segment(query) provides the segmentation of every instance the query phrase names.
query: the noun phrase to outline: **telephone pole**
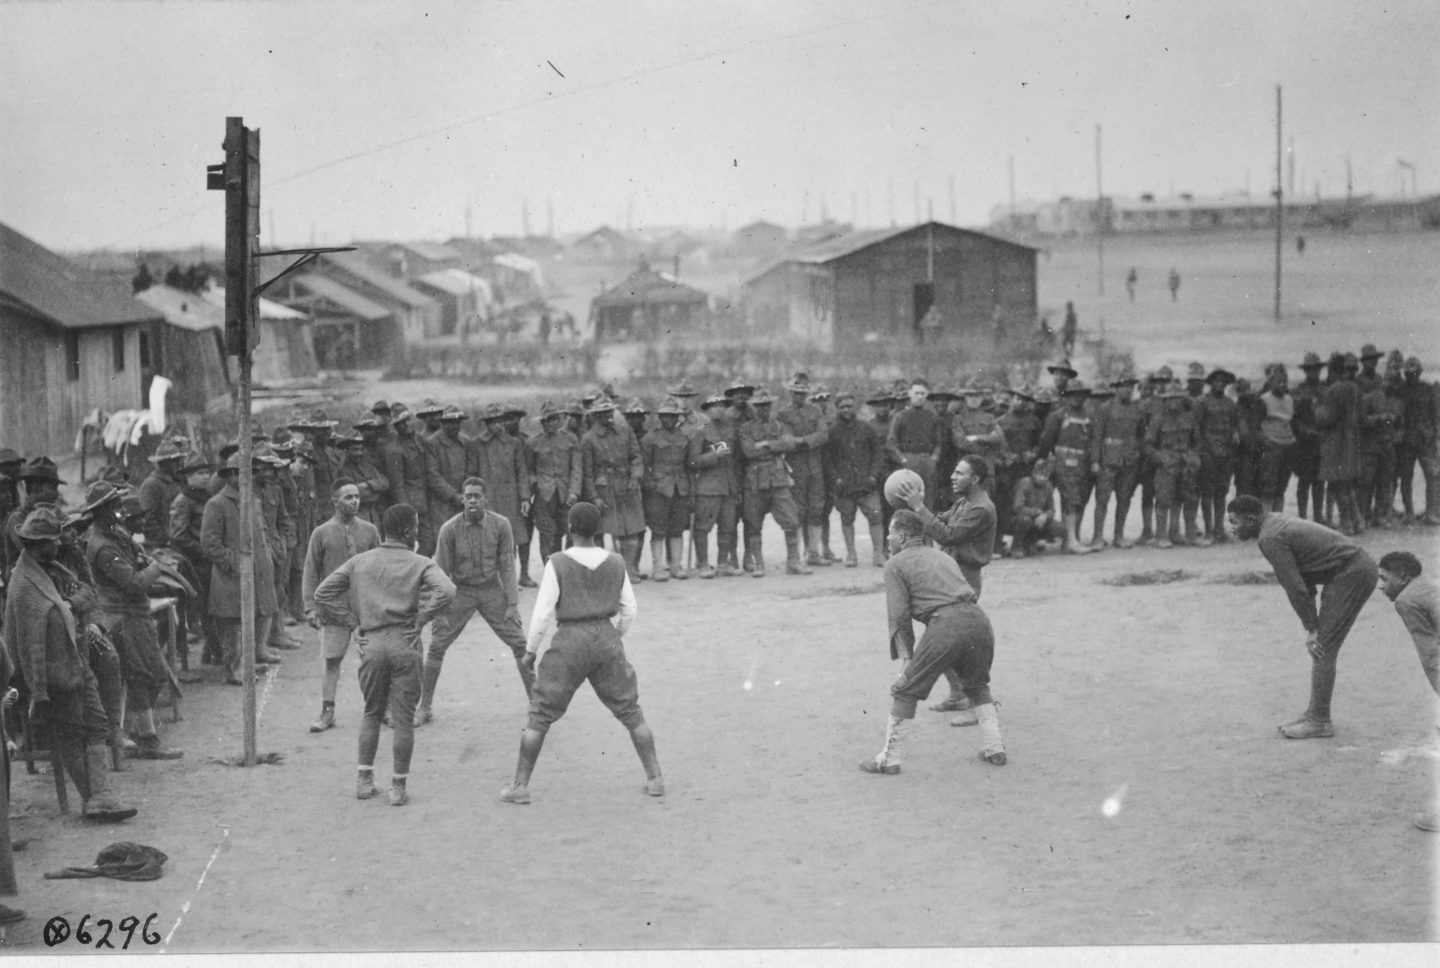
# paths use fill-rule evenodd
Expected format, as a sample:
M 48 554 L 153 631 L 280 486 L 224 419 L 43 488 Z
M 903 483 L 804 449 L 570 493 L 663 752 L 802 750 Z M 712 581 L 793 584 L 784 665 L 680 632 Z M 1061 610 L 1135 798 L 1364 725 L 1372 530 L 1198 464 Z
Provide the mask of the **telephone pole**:
M 1282 240 L 1283 236 L 1283 209 L 1284 189 L 1282 181 L 1283 148 L 1282 141 L 1282 87 L 1276 84 L 1276 152 L 1275 185 L 1276 212 L 1274 308 L 1274 322 L 1279 323 L 1281 319 Z

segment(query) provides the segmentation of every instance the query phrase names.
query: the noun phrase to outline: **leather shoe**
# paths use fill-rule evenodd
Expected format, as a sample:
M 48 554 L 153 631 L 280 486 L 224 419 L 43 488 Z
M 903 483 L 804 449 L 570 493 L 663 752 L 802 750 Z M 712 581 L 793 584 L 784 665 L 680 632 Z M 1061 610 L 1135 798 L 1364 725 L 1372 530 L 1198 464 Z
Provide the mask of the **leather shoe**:
M 1279 726 L 1279 730 L 1286 738 L 1295 739 L 1326 738 L 1334 736 L 1333 724 L 1329 721 L 1321 722 L 1306 717 L 1294 723 Z
M 1007 756 L 1005 752 L 1001 751 L 988 754 L 982 751 L 979 755 L 979 758 L 993 765 L 1005 765 L 1007 761 Z
M 940 712 L 956 712 L 971 708 L 972 704 L 966 697 L 951 695 L 941 702 L 930 705 L 930 710 Z
M 529 791 L 527 786 L 522 786 L 506 785 L 500 792 L 499 797 L 503 802 L 518 804 L 527 804 L 531 803 Z
M 859 769 L 868 773 L 888 775 L 894 775 L 901 773 L 901 768 L 899 764 L 892 764 L 888 763 L 882 766 L 873 759 L 868 759 L 859 762 Z
M 649 796 L 656 797 L 660 797 L 664 795 L 665 791 L 663 778 L 659 776 L 652 778 L 648 778 L 646 782 L 645 791 Z
M 138 759 L 157 760 L 170 760 L 182 758 L 184 754 L 183 751 L 168 749 L 161 746 L 158 736 L 141 737 L 139 744 L 135 749 L 127 752 L 128 756 Z
M 373 773 L 370 771 L 363 771 L 357 779 L 356 792 L 356 798 L 364 800 L 373 798 L 378 792 L 373 780 Z
M 318 719 L 310 725 L 309 730 L 312 733 L 320 733 L 329 730 L 335 726 L 335 719 L 333 707 L 322 710 Z

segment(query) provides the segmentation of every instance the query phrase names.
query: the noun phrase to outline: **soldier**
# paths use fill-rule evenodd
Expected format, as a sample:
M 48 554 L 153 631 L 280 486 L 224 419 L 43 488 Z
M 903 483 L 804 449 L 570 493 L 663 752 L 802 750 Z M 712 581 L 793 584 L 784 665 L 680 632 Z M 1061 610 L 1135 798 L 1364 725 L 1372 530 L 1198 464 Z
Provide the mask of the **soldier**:
M 583 481 L 579 439 L 567 429 L 567 413 L 552 402 L 546 401 L 540 409 L 541 432 L 529 439 L 527 451 L 529 476 L 532 483 L 532 508 L 536 529 L 539 535 L 541 557 L 544 561 L 560 550 L 568 508 L 579 501 Z
M 676 398 L 667 398 L 657 411 L 661 425 L 644 435 L 640 442 L 642 461 L 645 471 L 642 493 L 645 521 L 650 531 L 654 581 L 689 578 L 683 559 L 683 537 L 690 524 L 690 476 L 686 465 L 689 442 L 688 434 L 678 428 L 685 409 Z M 668 554 L 668 575 L 665 563 Z
M 18 485 L 19 474 L 23 466 L 24 462 L 20 455 L 11 448 L 0 448 L 0 522 L 5 522 L 20 506 L 21 502 Z M 7 541 L 0 537 L 0 597 L 3 597 L 3 588 L 12 563 Z
M 1147 545 L 1155 540 L 1154 519 L 1156 468 L 1143 447 L 1138 479 L 1141 496 L 1142 530 L 1136 544 Z M 1173 378 L 1173 373 L 1168 366 L 1162 366 L 1139 385 L 1140 397 L 1136 405 L 1142 416 L 1142 434 L 1148 431 L 1148 427 L 1157 420 L 1163 409 L 1163 402 L 1158 395 L 1158 390 L 1167 385 Z
M 695 412 L 692 401 L 700 395 L 688 382 L 683 381 L 666 387 L 666 398 L 674 398 L 679 404 L 683 411 L 678 425 L 681 431 L 688 435 L 693 433 L 702 427 L 706 421 L 705 415 Z
M 1309 506 L 1313 520 L 1329 522 L 1324 513 L 1325 497 L 1325 484 L 1320 475 L 1320 429 L 1316 423 L 1316 411 L 1323 397 L 1325 387 L 1318 376 L 1325 365 L 1316 352 L 1305 352 L 1301 367 L 1305 379 L 1293 389 L 1295 415 L 1292 424 L 1296 441 L 1291 453 L 1292 466 L 1297 479 L 1297 517 L 1305 518 Z
M 293 493 L 288 493 L 281 475 L 288 475 L 288 465 L 267 444 L 254 450 L 251 457 L 262 469 L 256 473 L 255 484 L 259 494 L 267 538 L 272 555 L 277 610 L 275 620 L 271 623 L 268 644 L 272 649 L 293 650 L 300 648 L 298 643 L 289 637 L 283 626 L 288 607 L 286 598 L 290 556 L 298 537 L 295 521 L 295 505 Z
M 901 466 L 913 470 L 920 476 L 925 488 L 924 500 L 927 508 L 935 509 L 937 494 L 937 468 L 949 431 L 946 421 L 925 405 L 931 389 L 924 378 L 912 379 L 908 392 L 909 406 L 897 413 L 891 421 L 887 440 L 899 454 Z
M 379 528 L 381 501 L 387 499 L 389 480 L 375 459 L 374 450 L 360 433 L 352 433 L 337 438 L 337 443 L 344 447 L 345 461 L 340 470 L 340 475 L 348 478 L 355 482 L 361 493 L 361 517 Z M 378 424 L 373 418 L 367 418 L 355 426 L 369 426 L 372 439 L 376 439 Z
M 1155 535 L 1157 547 L 1166 549 L 1191 542 L 1180 534 L 1181 509 L 1188 496 L 1194 492 L 1196 475 L 1200 465 L 1198 433 L 1194 415 L 1186 406 L 1187 393 L 1172 382 L 1159 389 L 1157 396 L 1162 400 L 1163 408 L 1159 416 L 1147 425 L 1145 443 L 1146 453 L 1155 467 L 1156 507 Z
M 1423 369 L 1421 361 L 1412 355 L 1405 362 L 1400 397 L 1404 404 L 1404 434 L 1402 444 L 1397 450 L 1397 471 L 1406 524 L 1416 520 L 1413 498 L 1413 479 L 1416 461 L 1420 465 L 1425 485 L 1425 506 L 1423 522 L 1431 527 L 1440 523 L 1440 454 L 1437 450 L 1437 433 L 1440 429 L 1440 398 L 1434 385 L 1421 380 Z
M 1005 457 L 1008 442 L 996 416 L 985 408 L 986 390 L 980 387 L 965 387 L 956 389 L 957 406 L 949 421 L 951 430 L 950 442 L 957 463 L 969 455 L 983 458 L 994 474 Z M 996 553 L 1003 549 L 1003 540 L 997 508 Z M 959 500 L 959 496 L 952 493 L 951 500 Z M 993 476 L 988 486 L 994 487 Z M 1004 523 L 1009 524 L 1007 513 Z M 950 468 L 952 474 L 954 467 L 953 463 Z
M 772 397 L 762 388 L 749 400 L 756 416 L 740 428 L 740 447 L 746 461 L 746 478 L 742 504 L 746 530 L 747 553 L 753 560 L 752 577 L 763 577 L 765 573 L 762 539 L 762 525 L 767 512 L 773 517 L 785 536 L 787 551 L 786 571 L 790 574 L 810 574 L 811 570 L 800 557 L 799 514 L 791 490 L 791 477 L 784 457 L 795 448 L 795 441 L 785 426 L 771 416 Z
M 1297 442 L 1294 432 L 1295 399 L 1289 392 L 1288 373 L 1283 363 L 1275 362 L 1266 367 L 1266 381 L 1258 400 L 1263 409 L 1260 426 L 1260 452 L 1257 494 L 1270 511 L 1281 511 L 1283 507 L 1292 467 L 1292 455 Z
M 183 460 L 179 472 L 184 483 L 181 491 L 173 500 L 169 511 L 168 544 L 189 560 L 197 580 L 196 590 L 200 598 L 195 610 L 203 640 L 201 661 L 206 664 L 218 664 L 220 640 L 208 610 L 211 567 L 201 545 L 201 529 L 204 507 L 209 498 L 206 485 L 214 465 L 198 454 L 191 454 Z
M 944 428 L 939 458 L 935 469 L 936 492 L 934 499 L 935 507 L 941 509 L 948 508 L 953 501 L 949 479 L 959 458 L 959 454 L 953 441 L 953 426 L 963 406 L 960 387 L 954 389 L 932 388 L 925 403 L 941 418 Z
M 373 522 L 378 528 L 384 510 L 398 502 L 397 495 L 403 482 L 391 477 L 391 470 L 398 464 L 399 456 L 389 423 L 390 407 L 380 400 L 372 410 L 371 414 L 353 425 L 362 435 L 368 455 L 384 479 L 384 484 L 375 491 L 372 508 Z
M 12 564 L 18 560 L 22 547 L 18 531 L 31 512 L 41 505 L 59 506 L 59 487 L 66 482 L 59 478 L 56 465 L 50 458 L 41 456 L 24 463 L 17 476 L 25 484 L 25 497 L 23 503 L 6 518 L 4 530 L 4 543 L 7 557 Z
M 873 416 L 871 423 L 880 439 L 883 458 L 881 482 L 901 466 L 902 456 L 894 444 L 890 441 L 889 434 L 895 406 L 900 402 L 889 387 L 882 385 L 865 402 L 871 409 Z M 894 510 L 887 501 L 881 500 L 882 525 L 887 532 Z
M 1388 525 L 1385 502 L 1394 473 L 1395 453 L 1393 434 L 1397 430 L 1395 414 L 1391 411 L 1385 386 L 1379 379 L 1363 381 L 1363 372 L 1356 382 L 1361 389 L 1360 410 L 1360 476 L 1358 480 L 1357 504 L 1360 520 L 1370 527 Z
M 737 410 L 732 401 L 721 394 L 715 394 L 706 399 L 702 407 L 705 424 L 688 438 L 686 466 L 694 475 L 694 513 L 692 531 L 692 543 L 700 578 L 728 577 L 741 573 L 736 551 L 740 488 L 736 467 L 738 449 Z M 708 563 L 708 536 L 712 528 L 717 529 L 716 569 Z
M 1057 400 L 1063 396 L 1071 380 L 1078 378 L 1079 374 L 1071 364 L 1070 359 L 1063 359 L 1057 363 L 1046 367 L 1047 372 L 1051 374 L 1053 385 L 1053 391 Z M 1048 418 L 1049 410 L 1041 413 L 1042 422 Z
M 1321 432 L 1321 454 L 1320 475 L 1326 482 L 1328 492 L 1334 496 L 1340 518 L 1340 531 L 1351 537 L 1364 529 L 1360 518 L 1357 492 L 1360 475 L 1360 392 L 1354 378 L 1360 369 L 1355 354 L 1332 354 L 1328 369 L 1337 379 L 1327 387 L 1316 412 L 1316 423 Z
M 1051 480 L 1053 473 L 1053 462 L 1047 458 L 1034 461 L 1030 474 L 1017 482 L 1012 499 L 1012 517 L 1014 533 L 1011 558 L 1023 558 L 1036 554 L 1036 544 L 1043 541 L 1059 543 L 1062 547 L 1066 537 L 1065 527 L 1055 516 L 1055 487 Z
M 86 509 L 95 515 L 85 549 L 98 600 L 95 621 L 109 634 L 119 653 L 128 694 L 129 713 L 138 745 L 130 754 L 143 759 L 175 759 L 184 754 L 162 747 L 156 731 L 154 704 L 169 681 L 169 674 L 149 606 L 149 589 L 160 574 L 160 565 L 140 551 L 123 522 L 122 492 L 106 482 L 99 482 L 88 488 Z
M 303 582 L 304 560 L 310 534 L 315 526 L 314 451 L 308 443 L 291 434 L 288 428 L 277 428 L 272 437 L 272 447 L 280 457 L 289 461 L 286 469 L 294 493 L 296 538 L 295 545 L 290 554 L 288 580 L 285 597 L 288 604 L 291 624 L 305 623 L 303 600 Z
M 623 411 L 624 420 L 630 431 L 635 437 L 638 442 L 647 432 L 647 422 L 651 411 L 641 398 L 635 397 L 630 400 Z
M 858 419 L 855 396 L 850 393 L 841 393 L 836 399 L 836 418 L 823 449 L 830 490 L 840 513 L 841 529 L 846 548 L 845 567 L 858 567 L 855 537 L 855 521 L 857 509 L 863 514 L 868 525 L 872 548 L 872 565 L 883 568 L 885 560 L 885 536 L 879 490 L 884 470 L 884 454 L 882 440 L 873 426 Z
M 835 507 L 831 484 L 832 476 L 825 466 L 822 447 L 822 481 L 823 501 L 820 530 L 821 546 L 821 556 L 827 563 L 834 564 L 840 561 L 831 548 L 831 516 Z M 827 428 L 832 428 L 835 422 L 835 416 L 831 407 L 832 392 L 823 384 L 814 384 L 808 401 L 820 409 L 822 418 Z
M 753 546 L 748 524 L 743 513 L 745 491 L 747 483 L 746 459 L 739 445 L 739 434 L 741 429 L 755 417 L 749 402 L 757 389 L 745 382 L 743 378 L 736 378 L 722 393 L 733 407 L 736 436 L 736 444 L 732 457 L 739 489 L 736 496 L 740 515 L 742 555 L 742 570 L 746 573 L 753 573 L 754 565 L 752 554 Z
M 498 402 L 488 405 L 483 415 L 484 429 L 471 440 L 469 462 L 475 474 L 485 481 L 486 507 L 505 516 L 510 523 L 512 537 L 518 547 L 529 542 L 527 516 L 532 488 L 523 445 L 508 434 L 503 426 L 508 417 L 506 407 Z M 523 568 L 519 568 L 522 584 L 533 586 L 533 582 Z
M 1035 415 L 1036 397 L 1028 386 L 1020 390 L 1007 391 L 1012 402 L 997 419 L 997 426 L 1005 435 L 1006 447 L 993 466 L 995 478 L 993 497 L 997 511 L 997 544 L 1008 534 L 1013 534 L 1013 501 L 1015 490 L 1020 480 L 1027 476 L 1038 453 L 1038 441 L 1042 425 Z
M 1039 449 L 1041 458 L 1054 455 L 1064 523 L 1067 531 L 1066 550 L 1071 553 L 1089 553 L 1092 549 L 1081 542 L 1079 528 L 1091 484 L 1091 460 L 1093 421 L 1085 407 L 1089 389 L 1080 379 L 1067 381 L 1061 408 L 1051 413 L 1042 432 Z
M 519 587 L 538 587 L 529 575 L 528 566 L 531 545 L 534 534 L 534 508 L 532 500 L 522 513 L 524 541 L 517 541 L 517 563 L 520 574 Z M 516 443 L 520 448 L 522 460 L 527 472 L 532 463 L 527 435 L 521 430 L 521 422 L 527 415 L 526 409 L 507 403 L 502 405 L 506 415 L 504 425 L 505 431 Z M 530 500 L 530 495 L 528 491 L 521 494 L 522 499 Z M 517 539 L 521 535 L 517 531 Z
M 1112 383 L 1116 396 L 1096 412 L 1094 433 L 1092 439 L 1092 472 L 1095 476 L 1095 515 L 1094 532 L 1091 547 L 1104 547 L 1104 531 L 1110 497 L 1114 494 L 1116 509 L 1114 522 L 1113 543 L 1115 547 L 1125 549 L 1134 545 L 1123 536 L 1132 497 L 1139 479 L 1145 417 L 1134 400 L 1133 392 L 1137 381 L 1132 375 L 1124 375 Z
M 416 510 L 418 517 L 418 553 L 426 557 L 432 557 L 435 549 L 436 530 L 430 508 L 431 483 L 429 477 L 433 461 L 429 444 L 415 429 L 411 413 L 399 404 L 392 407 L 391 426 L 395 433 L 392 461 L 386 475 L 399 480 L 398 495 L 392 480 L 392 493 L 397 503 L 407 503 Z
M 168 521 L 170 505 L 183 488 L 179 474 L 179 469 L 186 455 L 167 441 L 161 443 L 149 459 L 154 468 L 141 484 L 139 490 L 139 498 L 145 510 L 143 533 L 148 547 L 165 547 L 168 543 Z
M 345 456 L 335 445 L 333 433 L 339 423 L 328 418 L 324 411 L 317 410 L 306 420 L 290 425 L 290 429 L 305 433 L 313 449 L 312 467 L 315 487 L 315 515 L 317 521 L 327 519 L 333 512 L 331 493 L 334 480 L 341 475 L 341 469 L 345 461 Z
M 415 428 L 415 432 L 425 440 L 442 430 L 441 418 L 445 409 L 432 398 L 426 398 L 423 402 L 414 412 L 414 419 L 423 422 L 423 428 Z
M 791 396 L 791 403 L 775 413 L 775 420 L 784 426 L 795 442 L 787 458 L 793 480 L 792 491 L 800 518 L 806 565 L 828 567 L 832 563 L 822 555 L 821 527 L 825 520 L 825 478 L 821 452 L 828 437 L 828 426 L 821 408 L 809 401 L 811 390 L 807 374 L 799 371 L 785 387 Z
M 1400 371 L 1387 371 L 1383 381 L 1386 397 L 1385 404 L 1391 418 L 1389 429 L 1389 448 L 1391 455 L 1390 463 L 1391 473 L 1377 482 L 1376 502 L 1380 513 L 1381 526 L 1389 527 L 1399 523 L 1394 504 L 1396 481 L 1395 469 L 1398 464 L 1399 450 L 1405 438 L 1405 403 L 1403 397 L 1403 376 Z
M 454 405 L 446 406 L 440 419 L 442 431 L 427 438 L 432 459 L 432 464 L 428 476 L 432 517 L 437 533 L 439 525 L 463 509 L 461 490 L 464 480 L 474 470 L 470 462 L 469 438 L 460 431 L 467 415 Z
M 1365 344 L 1362 349 L 1359 358 L 1361 369 L 1355 380 L 1362 396 L 1371 391 L 1381 387 L 1381 379 L 1377 369 L 1379 360 L 1384 358 L 1384 354 L 1373 344 Z
M 1237 444 L 1235 448 L 1233 464 L 1235 489 L 1237 494 L 1259 495 L 1262 448 L 1261 426 L 1266 414 L 1265 406 L 1247 379 L 1239 379 L 1234 382 L 1237 412 Z
M 1194 544 L 1208 546 L 1217 541 L 1223 543 L 1230 539 L 1225 529 L 1225 505 L 1229 493 L 1235 449 L 1238 442 L 1239 412 L 1236 403 L 1225 395 L 1226 386 L 1236 381 L 1235 375 L 1222 368 L 1216 368 L 1206 376 L 1205 383 L 1210 392 L 1197 400 L 1194 411 L 1199 434 L 1201 463 L 1198 486 L 1206 535 L 1196 537 Z
M 613 544 L 618 546 L 632 582 L 641 580 L 639 567 L 640 547 L 645 527 L 640 490 L 644 472 L 638 441 L 626 430 L 622 430 L 614 422 L 615 406 L 607 397 L 598 397 L 588 413 L 595 421 L 581 441 L 583 475 L 582 498 L 601 510 L 601 532 L 610 535 Z

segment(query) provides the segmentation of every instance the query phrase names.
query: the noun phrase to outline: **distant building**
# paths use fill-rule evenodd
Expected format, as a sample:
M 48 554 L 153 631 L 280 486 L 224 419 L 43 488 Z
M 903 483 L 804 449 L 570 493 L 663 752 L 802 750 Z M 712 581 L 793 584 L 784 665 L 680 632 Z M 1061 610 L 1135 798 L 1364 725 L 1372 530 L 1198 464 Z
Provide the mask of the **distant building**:
M 492 316 L 495 308 L 491 285 L 488 280 L 458 269 L 448 269 L 425 274 L 412 280 L 416 288 L 435 298 L 442 308 L 440 335 L 453 335 L 458 331 L 473 332 Z
M 461 267 L 464 260 L 463 254 L 443 244 L 427 242 L 388 243 L 383 249 L 383 260 L 392 273 L 410 282 L 425 275 L 447 269 Z
M 312 338 L 311 322 L 308 315 L 268 298 L 262 297 L 257 300 L 259 341 L 251 356 L 253 381 L 258 387 L 314 378 L 318 372 Z M 223 311 L 225 306 L 225 287 L 213 285 L 200 294 L 201 298 Z M 237 363 L 235 357 L 227 357 L 227 364 L 233 372 Z
M 382 369 L 395 360 L 404 358 L 404 335 L 392 308 L 380 304 L 328 277 L 314 272 L 288 277 L 281 284 L 283 295 L 277 296 L 286 305 L 307 314 L 311 320 L 312 340 L 317 366 L 329 370 Z
M 765 251 L 779 251 L 789 242 L 789 231 L 783 226 L 763 220 L 757 220 L 739 228 L 731 235 L 731 245 L 738 250 Z
M 74 448 L 77 434 L 88 413 L 97 408 L 104 412 L 147 407 L 142 389 L 141 330 L 164 320 L 163 314 L 133 298 L 129 285 L 90 272 L 5 225 L 0 224 L 0 444 L 27 456 L 69 454 Z
M 997 303 L 1011 328 L 1030 329 L 1037 314 L 1036 249 L 934 221 L 917 226 L 855 232 L 792 252 L 761 269 L 744 283 L 744 306 L 749 327 L 761 333 L 783 333 L 831 350 L 879 340 L 901 340 L 922 344 L 949 341 L 970 332 L 990 333 Z
M 669 333 L 690 333 L 704 324 L 709 302 L 709 294 L 678 282 L 672 275 L 655 271 L 643 262 L 639 268 L 619 284 L 603 292 L 592 301 L 591 317 L 595 342 L 632 339 L 652 342 Z
M 639 250 L 637 243 L 625 234 L 606 225 L 599 228 L 583 236 L 571 245 L 568 254 L 569 259 L 581 262 L 629 262 L 638 256 Z
M 163 376 L 172 382 L 167 407 L 178 412 L 201 413 L 223 412 L 231 403 L 231 381 L 224 354 L 224 311 L 203 299 L 200 295 L 157 284 L 136 294 L 135 298 L 163 315 L 163 321 L 150 324 L 141 331 L 140 357 L 145 389 L 153 376 Z
M 321 255 L 317 263 L 317 272 L 336 281 L 373 301 L 389 308 L 399 323 L 405 341 L 418 340 L 440 335 L 441 323 L 441 309 L 438 303 L 356 252 L 335 252 Z

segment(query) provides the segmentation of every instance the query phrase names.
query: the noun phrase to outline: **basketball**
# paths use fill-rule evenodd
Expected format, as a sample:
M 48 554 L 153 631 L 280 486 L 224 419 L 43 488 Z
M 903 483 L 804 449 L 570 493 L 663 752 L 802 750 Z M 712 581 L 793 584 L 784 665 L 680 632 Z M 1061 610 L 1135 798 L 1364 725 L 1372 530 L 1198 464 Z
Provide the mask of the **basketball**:
M 902 484 L 913 484 L 923 495 L 924 485 L 922 478 L 914 471 L 907 468 L 901 468 L 890 474 L 884 485 L 884 494 L 887 501 L 893 508 L 899 509 L 908 508 L 908 504 L 901 500 L 898 495 L 898 490 Z

